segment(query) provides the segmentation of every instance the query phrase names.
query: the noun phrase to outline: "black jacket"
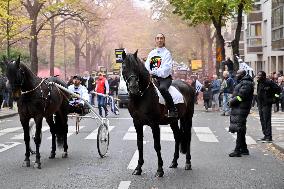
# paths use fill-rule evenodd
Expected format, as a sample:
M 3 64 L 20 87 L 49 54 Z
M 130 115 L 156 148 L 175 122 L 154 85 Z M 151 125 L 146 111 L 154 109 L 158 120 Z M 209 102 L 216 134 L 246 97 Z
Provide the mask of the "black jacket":
M 230 101 L 230 107 L 232 108 L 231 113 L 231 114 L 235 114 L 248 115 L 250 111 L 253 96 L 254 86 L 253 80 L 249 75 L 245 75 L 240 82 L 235 86 L 234 91 L 232 95 L 232 99 Z
M 274 82 L 272 80 L 266 79 L 265 81 L 259 82 L 258 83 L 257 88 L 257 92 L 258 106 L 267 106 L 271 105 L 275 102 L 277 98 L 275 95 L 275 94 L 278 95 L 281 93 L 281 88 Z
M 91 91 L 94 90 L 94 84 L 93 86 L 94 81 L 93 77 L 90 77 L 88 81 L 88 86 L 87 89 L 89 93 Z M 87 87 L 86 82 L 88 80 L 84 79 L 83 79 L 82 86 L 83 84 L 86 88 L 86 85 Z
M 245 129 L 246 125 L 246 120 L 251 108 L 251 105 L 253 96 L 254 86 L 253 80 L 249 75 L 245 75 L 242 79 L 235 87 L 232 95 L 232 99 L 230 100 L 229 104 L 231 108 L 230 123 L 229 131 L 232 132 L 237 132 L 241 129 Z

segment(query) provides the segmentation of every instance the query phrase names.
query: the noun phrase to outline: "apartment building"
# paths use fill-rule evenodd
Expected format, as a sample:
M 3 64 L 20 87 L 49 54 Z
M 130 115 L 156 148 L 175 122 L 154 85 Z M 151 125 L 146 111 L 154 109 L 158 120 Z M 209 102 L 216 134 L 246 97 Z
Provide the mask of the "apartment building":
M 247 63 L 257 72 L 263 70 L 268 73 L 277 72 L 284 69 L 284 0 L 256 0 L 252 12 L 245 16 L 245 20 L 244 25 L 245 29 L 244 36 L 245 43 L 244 44 L 244 58 Z

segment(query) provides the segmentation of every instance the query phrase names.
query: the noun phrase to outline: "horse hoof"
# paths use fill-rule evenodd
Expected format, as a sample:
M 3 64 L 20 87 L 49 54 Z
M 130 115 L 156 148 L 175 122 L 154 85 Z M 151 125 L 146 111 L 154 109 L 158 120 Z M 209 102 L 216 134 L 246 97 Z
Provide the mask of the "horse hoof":
M 54 159 L 56 154 L 57 153 L 51 153 L 49 157 L 49 159 Z
M 179 163 L 174 162 L 173 161 L 169 167 L 170 168 L 177 168 L 178 164 Z
M 41 163 L 34 163 L 34 168 L 41 169 Z
M 192 170 L 191 165 L 190 163 L 186 163 L 185 168 L 185 170 Z
M 62 158 L 68 158 L 68 154 L 69 153 L 65 152 L 62 154 Z
M 30 161 L 24 161 L 23 165 L 21 166 L 26 167 L 30 167 Z
M 163 177 L 164 173 L 164 171 L 162 170 L 158 170 L 155 175 L 155 177 Z
M 131 174 L 134 175 L 141 175 L 142 173 L 142 169 L 135 169 L 133 173 Z

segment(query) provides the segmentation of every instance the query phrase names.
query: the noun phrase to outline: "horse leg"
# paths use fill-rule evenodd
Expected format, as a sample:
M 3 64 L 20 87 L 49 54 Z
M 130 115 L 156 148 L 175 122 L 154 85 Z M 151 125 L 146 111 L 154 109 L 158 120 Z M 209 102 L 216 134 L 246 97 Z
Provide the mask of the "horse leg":
M 157 177 L 163 177 L 164 173 L 163 168 L 163 161 L 161 156 L 161 152 L 160 137 L 160 129 L 159 125 L 152 125 L 151 127 L 154 140 L 154 148 L 157 154 L 158 160 L 158 167 L 157 171 L 155 175 Z
M 35 139 L 36 149 L 36 160 L 34 166 L 35 167 L 39 169 L 41 169 L 40 155 L 39 150 L 41 142 L 41 135 L 42 123 L 43 117 L 40 116 L 40 117 L 35 118 L 36 128 L 35 138 L 34 141 Z
M 22 118 L 20 119 L 24 132 L 24 139 L 26 148 L 25 159 L 23 165 L 23 166 L 28 167 L 30 167 L 30 158 L 29 160 L 30 154 L 30 141 L 29 124 L 29 118 Z
M 50 132 L 52 137 L 52 145 L 51 152 L 49 158 L 50 159 L 54 159 L 56 154 L 56 132 L 55 128 L 56 130 L 55 124 L 53 118 L 53 114 L 52 116 L 46 117 L 46 121 L 48 124 L 50 128 Z
M 171 123 L 170 126 L 173 132 L 175 141 L 175 148 L 174 157 L 170 166 L 168 167 L 171 168 L 177 168 L 178 164 L 177 161 L 179 157 L 179 151 L 180 139 L 181 135 L 180 130 L 178 126 L 178 121 L 175 121 Z
M 67 153 L 68 147 L 67 141 L 68 125 L 68 109 L 64 107 L 64 104 L 63 104 L 60 109 L 61 111 L 58 112 L 58 115 L 60 119 L 60 123 L 63 130 L 63 147 L 64 151 L 62 155 L 62 158 L 67 158 L 68 156 L 68 151 Z M 68 103 L 65 105 L 68 106 Z M 62 102 L 65 103 L 67 102 Z
M 186 122 L 187 124 L 185 126 L 186 135 L 187 139 L 187 146 L 186 159 L 185 170 L 190 170 L 192 169 L 191 164 L 191 155 L 190 151 L 191 141 L 191 135 L 192 121 L 192 117 L 190 117 Z
M 132 174 L 135 175 L 141 175 L 142 171 L 142 167 L 144 163 L 143 156 L 143 125 L 138 125 L 134 124 L 136 130 L 137 136 L 137 145 L 139 153 L 139 157 L 138 164 L 137 166 Z

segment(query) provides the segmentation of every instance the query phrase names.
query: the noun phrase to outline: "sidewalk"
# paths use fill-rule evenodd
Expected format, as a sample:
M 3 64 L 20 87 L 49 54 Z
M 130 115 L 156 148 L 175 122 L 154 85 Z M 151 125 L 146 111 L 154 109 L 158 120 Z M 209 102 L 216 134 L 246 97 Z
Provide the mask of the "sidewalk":
M 11 109 L 7 108 L 1 108 L 0 113 L 0 120 L 3 119 L 14 116 L 18 114 L 17 110 L 14 109 L 16 108 Z

